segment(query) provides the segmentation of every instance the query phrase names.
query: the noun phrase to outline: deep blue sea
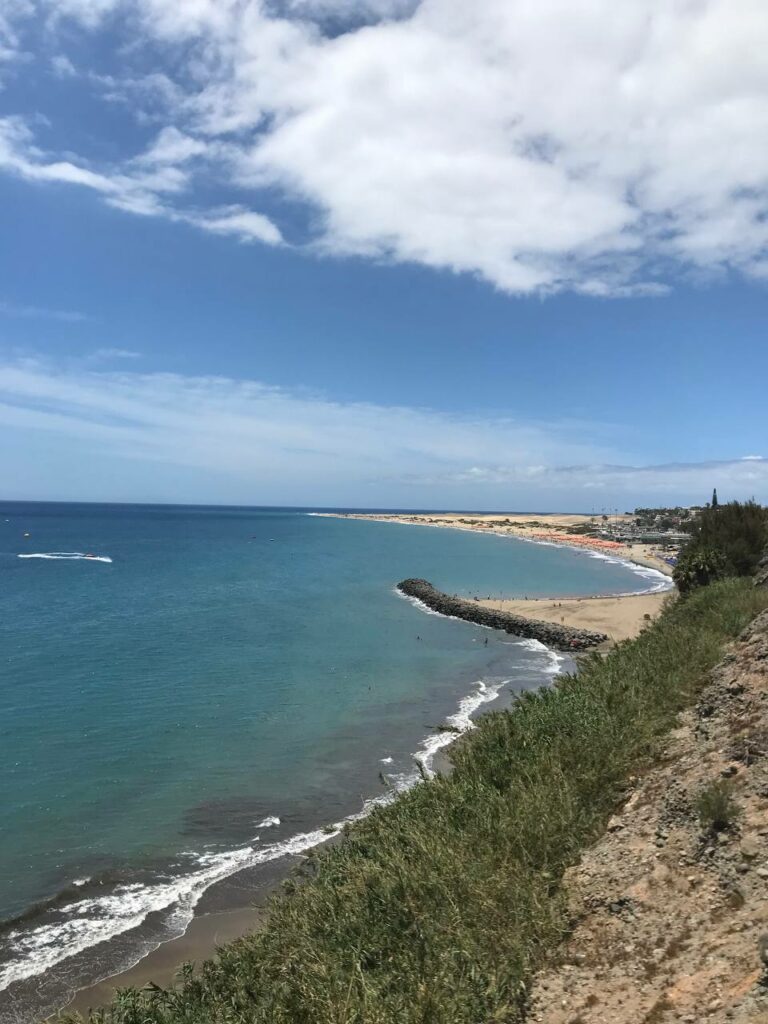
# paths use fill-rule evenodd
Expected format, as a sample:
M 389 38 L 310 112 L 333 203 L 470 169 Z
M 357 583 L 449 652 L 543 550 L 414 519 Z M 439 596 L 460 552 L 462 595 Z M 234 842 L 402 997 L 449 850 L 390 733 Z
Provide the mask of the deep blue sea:
M 561 660 L 541 646 L 426 612 L 394 592 L 400 578 L 420 575 L 447 592 L 512 596 L 583 595 L 645 590 L 659 582 L 621 563 L 575 551 L 467 532 L 318 517 L 293 509 L 6 503 L 0 506 L 0 920 L 0 1020 L 22 1022 L 65 1001 L 66 993 L 132 964 L 157 943 L 182 932 L 201 899 L 211 900 L 217 882 L 308 847 L 328 836 L 324 830 L 417 778 L 414 754 L 429 768 L 434 751 L 447 738 L 434 727 L 449 719 L 464 727 L 475 709 L 551 679 Z

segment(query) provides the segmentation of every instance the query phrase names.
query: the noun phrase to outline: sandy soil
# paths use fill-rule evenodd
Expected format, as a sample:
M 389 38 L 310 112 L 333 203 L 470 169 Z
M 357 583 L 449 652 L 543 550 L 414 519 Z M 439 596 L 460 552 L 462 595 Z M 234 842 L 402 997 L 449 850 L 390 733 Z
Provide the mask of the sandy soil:
M 679 728 L 671 734 L 660 764 L 639 781 L 600 839 L 565 876 L 573 931 L 549 970 L 541 973 L 533 988 L 529 1021 L 560 1024 L 768 1024 L 768 726 L 768 615 L 767 611 L 757 618 L 714 672 L 696 708 L 682 716 Z M 702 826 L 694 804 L 704 787 L 728 778 L 739 813 L 729 828 L 715 833 Z
M 647 622 L 658 615 L 665 600 L 674 596 L 668 592 L 656 593 L 625 597 L 566 599 L 556 601 L 543 599 L 507 600 L 480 600 L 481 605 L 559 624 L 606 633 L 614 643 L 636 636 Z

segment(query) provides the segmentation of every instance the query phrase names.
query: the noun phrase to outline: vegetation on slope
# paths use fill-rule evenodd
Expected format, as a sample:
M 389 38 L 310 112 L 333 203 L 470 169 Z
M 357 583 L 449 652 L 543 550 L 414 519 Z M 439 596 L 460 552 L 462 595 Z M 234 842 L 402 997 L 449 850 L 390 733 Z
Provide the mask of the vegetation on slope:
M 768 510 L 752 501 L 741 503 L 736 501 L 719 506 L 715 490 L 712 505 L 702 510 L 689 529 L 692 537 L 683 550 L 674 571 L 674 579 L 681 593 L 686 594 L 695 588 L 729 576 L 747 576 L 753 574 L 768 545 Z
M 605 657 L 590 655 L 576 676 L 565 676 L 557 687 L 522 696 L 512 709 L 483 716 L 475 729 L 452 748 L 453 773 L 422 784 L 350 828 L 345 842 L 314 854 L 308 878 L 275 900 L 265 930 L 231 944 L 193 975 L 190 969 L 178 990 L 126 990 L 112 1006 L 92 1016 L 101 1024 L 421 1024 L 515 1022 L 524 1017 L 527 987 L 532 973 L 563 936 L 566 924 L 560 881 L 564 870 L 599 832 L 621 796 L 628 777 L 652 756 L 657 742 L 721 656 L 724 643 L 736 635 L 768 602 L 768 592 L 733 578 L 694 592 L 687 600 L 673 603 L 636 640 L 623 642 Z

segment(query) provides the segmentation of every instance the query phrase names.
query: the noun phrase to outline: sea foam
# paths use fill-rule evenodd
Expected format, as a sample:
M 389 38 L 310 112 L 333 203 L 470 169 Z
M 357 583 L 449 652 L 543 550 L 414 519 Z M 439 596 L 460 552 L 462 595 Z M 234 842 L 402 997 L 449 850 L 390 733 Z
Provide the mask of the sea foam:
M 192 919 L 196 905 L 210 886 L 240 871 L 291 855 L 297 855 L 323 843 L 341 832 L 346 824 L 362 819 L 376 807 L 386 805 L 419 781 L 422 775 L 433 778 L 435 754 L 474 726 L 472 716 L 483 705 L 497 699 L 502 689 L 513 680 L 507 678 L 492 682 L 476 680 L 470 693 L 460 700 L 457 711 L 446 719 L 452 730 L 428 735 L 412 758 L 421 768 L 388 777 L 391 789 L 385 794 L 366 800 L 359 811 L 322 828 L 298 834 L 278 842 L 257 847 L 258 837 L 254 836 L 252 843 L 229 851 L 187 854 L 186 864 L 190 869 L 187 873 L 149 885 L 136 883 L 119 885 L 109 893 L 79 900 L 61 908 L 58 920 L 30 929 L 11 929 L 0 942 L 0 953 L 4 962 L 0 968 L 0 991 L 16 982 L 42 974 L 57 964 L 99 943 L 106 942 L 141 926 L 149 914 L 166 912 L 167 916 L 164 941 L 182 935 Z M 545 663 L 541 666 L 546 674 L 555 674 L 563 658 L 535 640 L 516 640 L 507 642 L 542 655 Z M 153 938 L 120 966 L 125 971 L 161 944 Z M 281 820 L 272 814 L 254 826 L 259 829 L 278 826 Z
M 112 563 L 111 557 L 78 552 L 41 552 L 37 553 L 20 553 L 17 557 L 21 559 L 67 560 L 82 560 L 93 562 Z

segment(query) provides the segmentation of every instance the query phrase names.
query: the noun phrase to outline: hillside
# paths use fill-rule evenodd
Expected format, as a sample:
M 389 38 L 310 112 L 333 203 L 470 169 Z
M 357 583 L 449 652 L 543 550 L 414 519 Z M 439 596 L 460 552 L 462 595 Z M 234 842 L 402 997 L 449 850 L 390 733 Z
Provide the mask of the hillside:
M 726 646 L 768 603 L 768 593 L 746 580 L 723 580 L 670 605 L 637 639 L 619 644 L 606 656 L 587 656 L 577 676 L 563 676 L 556 687 L 522 695 L 511 710 L 487 715 L 452 749 L 453 773 L 419 785 L 348 829 L 345 841 L 308 859 L 301 884 L 290 879 L 262 931 L 226 946 L 194 975 L 190 968 L 178 990 L 126 991 L 93 1021 L 120 1024 L 413 1024 L 520 1022 L 528 1016 L 530 987 L 536 972 L 549 962 L 573 926 L 572 868 L 628 798 L 633 776 L 649 769 L 667 745 L 677 714 L 695 702 Z
M 531 1019 L 549 1024 L 627 1024 L 710 1021 L 714 1024 L 768 1022 L 768 988 L 764 987 L 768 899 L 768 612 L 759 616 L 712 673 L 705 689 L 663 746 L 659 765 L 638 781 L 629 798 L 609 822 L 607 832 L 564 877 L 573 932 L 557 957 L 559 964 L 539 977 L 533 989 Z M 702 823 L 697 803 L 715 785 L 726 798 L 724 820 L 711 824 L 711 813 Z

